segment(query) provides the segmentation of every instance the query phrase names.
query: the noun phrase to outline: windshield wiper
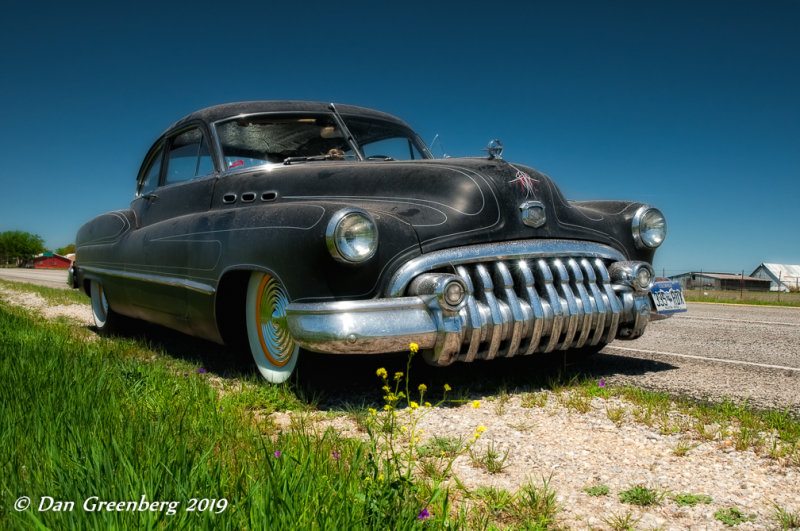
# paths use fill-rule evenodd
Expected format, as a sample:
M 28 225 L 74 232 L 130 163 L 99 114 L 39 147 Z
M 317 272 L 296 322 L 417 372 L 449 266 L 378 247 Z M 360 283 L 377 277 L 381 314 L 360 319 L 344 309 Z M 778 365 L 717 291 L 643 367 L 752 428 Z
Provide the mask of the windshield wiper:
M 337 160 L 345 160 L 344 157 L 338 154 L 321 154 L 323 155 L 305 156 L 298 156 L 288 157 L 283 160 L 283 165 L 289 165 L 295 162 L 314 161 Z

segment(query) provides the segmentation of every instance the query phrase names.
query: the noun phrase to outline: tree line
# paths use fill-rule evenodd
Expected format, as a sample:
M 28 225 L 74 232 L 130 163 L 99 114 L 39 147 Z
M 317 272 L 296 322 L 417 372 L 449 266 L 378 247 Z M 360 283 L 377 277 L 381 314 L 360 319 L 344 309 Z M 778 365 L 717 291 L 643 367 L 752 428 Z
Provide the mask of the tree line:
M 12 264 L 16 265 L 30 261 L 36 256 L 46 251 L 43 238 L 41 236 L 21 231 L 6 231 L 0 233 L 0 262 L 4 265 Z M 62 255 L 74 252 L 74 243 L 63 248 L 57 249 L 56 253 Z

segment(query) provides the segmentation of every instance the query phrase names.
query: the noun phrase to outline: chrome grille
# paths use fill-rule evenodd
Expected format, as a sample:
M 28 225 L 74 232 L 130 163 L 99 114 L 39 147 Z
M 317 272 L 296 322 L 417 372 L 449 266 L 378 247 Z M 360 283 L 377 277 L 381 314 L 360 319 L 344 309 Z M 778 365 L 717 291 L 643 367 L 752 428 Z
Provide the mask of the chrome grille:
M 623 307 L 622 302 L 612 288 L 607 266 L 610 261 L 591 257 L 530 257 L 472 263 L 463 263 L 438 270 L 442 272 L 455 273 L 463 279 L 469 291 L 465 305 L 459 312 L 463 325 L 463 334 L 458 359 L 464 361 L 521 355 L 594 345 L 612 341 L 616 335 Z

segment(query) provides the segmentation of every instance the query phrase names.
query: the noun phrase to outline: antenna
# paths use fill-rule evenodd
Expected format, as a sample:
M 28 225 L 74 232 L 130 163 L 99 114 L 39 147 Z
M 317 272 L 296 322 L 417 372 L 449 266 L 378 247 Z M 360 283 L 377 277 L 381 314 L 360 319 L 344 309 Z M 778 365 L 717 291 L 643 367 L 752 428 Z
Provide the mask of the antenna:
M 440 157 L 446 159 L 451 157 L 447 154 L 444 149 L 443 143 L 441 141 L 440 136 L 437 132 L 429 145 L 429 148 L 432 153 L 433 151 L 433 147 L 435 143 L 435 142 L 439 141 L 439 145 L 442 153 L 442 157 Z

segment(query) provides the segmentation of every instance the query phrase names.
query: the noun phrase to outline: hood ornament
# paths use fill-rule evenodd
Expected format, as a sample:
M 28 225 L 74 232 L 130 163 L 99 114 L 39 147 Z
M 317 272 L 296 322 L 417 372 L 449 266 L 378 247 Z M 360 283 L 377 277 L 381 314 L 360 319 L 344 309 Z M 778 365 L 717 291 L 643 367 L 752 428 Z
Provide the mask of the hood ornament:
M 491 160 L 498 159 L 502 160 L 502 156 L 503 148 L 502 143 L 498 139 L 494 139 L 489 142 L 487 146 L 488 147 L 483 150 L 488 152 L 488 158 Z
M 539 228 L 546 223 L 546 213 L 544 204 L 539 201 L 527 201 L 520 206 L 522 222 L 526 225 L 535 228 Z

